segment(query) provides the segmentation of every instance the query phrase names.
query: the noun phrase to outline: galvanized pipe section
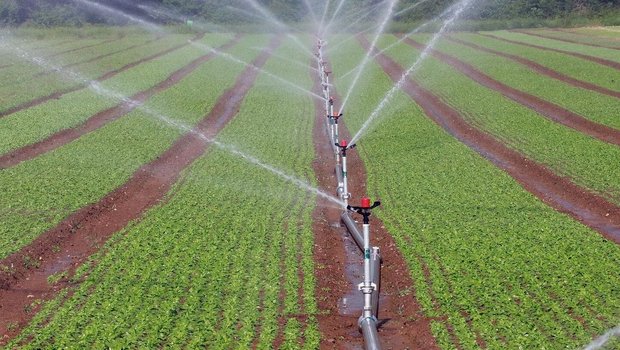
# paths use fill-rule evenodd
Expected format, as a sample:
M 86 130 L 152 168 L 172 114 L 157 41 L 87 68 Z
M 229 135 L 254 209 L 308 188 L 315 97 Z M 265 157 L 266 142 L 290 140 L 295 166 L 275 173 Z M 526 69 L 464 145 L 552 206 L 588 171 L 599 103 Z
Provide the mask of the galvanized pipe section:
M 372 296 L 372 312 L 373 316 L 378 317 L 379 296 L 380 292 L 381 270 L 381 261 L 382 263 L 379 247 L 372 247 L 371 260 L 371 269 L 370 273 L 372 282 L 375 286 Z
M 367 318 L 359 320 L 359 326 L 364 338 L 365 348 L 367 350 L 381 350 L 381 347 L 377 330 L 377 321 L 373 318 Z
M 344 191 L 343 182 L 344 181 L 343 179 L 342 168 L 340 164 L 337 164 L 335 168 L 335 172 L 337 180 L 337 196 L 340 197 Z
M 345 206 L 349 204 L 348 200 L 349 200 L 350 196 L 348 191 L 347 170 L 347 157 L 343 155 L 341 158 L 342 160 L 342 166 L 343 186 L 343 190 L 342 199 L 345 203 Z
M 363 251 L 363 237 L 361 232 L 356 225 L 349 212 L 344 211 L 341 215 L 341 219 L 347 228 L 351 236 L 355 242 L 359 249 Z

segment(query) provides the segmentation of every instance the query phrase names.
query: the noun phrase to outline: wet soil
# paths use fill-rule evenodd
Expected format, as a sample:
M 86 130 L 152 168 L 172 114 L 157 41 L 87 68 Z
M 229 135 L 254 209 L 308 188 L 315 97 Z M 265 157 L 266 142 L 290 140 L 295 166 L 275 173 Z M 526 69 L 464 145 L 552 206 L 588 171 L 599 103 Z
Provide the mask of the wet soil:
M 601 58 L 583 54 L 573 52 L 565 50 L 556 49 L 538 45 L 530 44 L 523 42 L 508 39 L 485 33 L 477 33 L 479 35 L 510 43 L 533 48 L 560 53 L 576 57 L 593 62 L 610 67 L 615 69 L 620 70 L 620 63 L 613 61 Z
M 431 54 L 443 62 L 448 64 L 467 76 L 479 84 L 498 92 L 514 101 L 527 107 L 535 111 L 548 119 L 608 143 L 616 145 L 620 145 L 620 130 L 593 122 L 573 112 L 538 97 L 516 89 L 496 80 L 482 72 L 473 66 L 447 54 L 431 49 Z M 410 38 L 405 38 L 403 42 L 419 50 L 424 50 L 427 46 L 418 42 Z
M 118 119 L 143 105 L 146 101 L 154 95 L 166 90 L 176 84 L 194 71 L 204 63 L 216 56 L 216 53 L 209 53 L 198 58 L 174 72 L 163 81 L 156 85 L 146 90 L 137 93 L 130 97 L 128 101 L 119 104 L 96 114 L 89 118 L 82 124 L 73 128 L 62 130 L 40 141 L 14 150 L 6 154 L 0 155 L 0 169 L 5 169 L 34 158 L 40 155 L 54 150 L 75 140 L 81 136 L 96 130 L 113 121 Z M 224 50 L 233 46 L 239 41 L 240 35 L 236 37 L 218 48 Z
M 489 53 L 515 61 L 527 67 L 533 71 L 551 78 L 556 79 L 576 87 L 593 91 L 613 97 L 620 98 L 620 92 L 612 90 L 584 81 L 576 79 L 546 67 L 531 60 L 518 56 L 491 49 L 469 42 L 451 36 L 447 36 L 447 39 L 451 41 L 474 49 L 480 51 Z
M 99 249 L 112 235 L 125 227 L 132 221 L 140 218 L 145 211 L 162 201 L 183 170 L 206 151 L 208 144 L 194 133 L 187 133 L 176 141 L 169 149 L 150 163 L 143 166 L 123 185 L 100 200 L 77 211 L 19 251 L 0 261 L 0 265 L 12 268 L 0 271 L 0 335 L 5 335 L 0 341 L 0 345 L 17 334 L 28 322 L 34 314 L 26 312 L 33 300 L 48 300 L 56 295 L 58 287 L 51 287 L 47 282 L 47 277 L 53 273 L 78 266 Z M 250 65 L 238 78 L 235 84 L 220 97 L 213 108 L 198 124 L 193 130 L 209 138 L 213 138 L 237 114 L 243 100 L 255 81 L 258 71 Z M 261 68 L 281 41 L 281 37 L 275 37 L 268 46 L 251 64 Z M 33 261 L 37 263 L 25 265 L 24 261 Z M 8 330 L 9 324 L 12 330 Z
M 561 38 L 549 35 L 545 35 L 540 33 L 536 33 L 524 30 L 512 30 L 510 31 L 532 36 L 546 39 L 550 39 L 564 42 L 582 45 L 600 48 L 603 48 L 615 50 L 620 50 L 620 48 L 606 46 L 598 44 L 592 43 L 587 43 L 582 41 L 567 39 L 569 38 Z
M 87 84 L 78 84 L 76 86 L 51 93 L 50 95 L 44 96 L 28 101 L 16 106 L 0 112 L 0 118 L 2 118 L 17 112 L 39 105 L 54 99 L 58 99 L 64 95 L 70 93 L 86 88 Z M 169 53 L 190 45 L 188 41 L 172 47 L 128 64 L 120 68 L 107 72 L 92 81 L 101 82 L 110 79 L 118 74 L 141 64 L 161 57 Z M 202 39 L 206 33 L 200 33 L 189 41 L 195 41 Z
M 314 224 L 315 242 L 314 257 L 316 265 L 317 289 L 317 297 L 321 314 L 318 318 L 322 336 L 321 349 L 363 349 L 363 339 L 357 324 L 363 305 L 362 294 L 356 287 L 363 280 L 362 255 L 340 220 L 342 209 L 320 199 L 314 213 Z M 378 218 L 372 217 L 372 244 L 380 247 L 383 261 L 381 276 L 379 311 L 379 336 L 384 349 L 438 349 L 430 329 L 430 320 L 423 315 L 412 288 L 413 284 L 407 265 L 394 240 Z M 335 171 L 336 160 L 334 152 L 327 133 L 325 106 L 323 101 L 315 100 L 316 119 L 313 134 L 316 158 L 313 164 L 319 187 L 336 196 L 337 182 Z M 358 203 L 361 197 L 367 194 L 366 181 L 366 171 L 362 160 L 355 149 L 347 153 L 349 189 L 353 196 L 352 203 Z M 317 72 L 311 69 L 310 73 L 314 81 L 314 91 L 320 94 L 322 89 Z M 351 138 L 342 120 L 339 126 L 340 140 Z M 332 95 L 338 104 L 339 96 L 332 91 Z
M 406 79 L 402 87 L 402 91 L 409 95 L 424 111 L 426 115 L 450 134 L 463 143 L 502 169 L 518 182 L 528 191 L 553 208 L 569 215 L 600 233 L 604 238 L 614 242 L 620 244 L 620 207 L 574 183 L 569 179 L 558 175 L 545 166 L 530 159 L 515 150 L 509 148 L 500 141 L 467 122 L 459 112 L 411 79 Z M 403 67 L 382 53 L 375 57 L 377 62 L 394 82 L 399 81 L 404 71 Z M 369 42 L 364 37 L 358 37 L 359 42 L 367 49 L 371 48 Z

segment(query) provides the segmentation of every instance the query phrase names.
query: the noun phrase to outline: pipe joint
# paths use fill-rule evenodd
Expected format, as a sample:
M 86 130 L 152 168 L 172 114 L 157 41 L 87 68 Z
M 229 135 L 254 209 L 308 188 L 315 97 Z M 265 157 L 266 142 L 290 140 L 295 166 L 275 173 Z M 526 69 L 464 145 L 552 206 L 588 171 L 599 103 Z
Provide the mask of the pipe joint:
M 358 326 L 361 332 L 365 322 L 371 323 L 376 327 L 377 322 L 378 324 L 378 320 L 374 315 L 366 316 L 363 315 L 359 317 L 358 322 Z
M 361 283 L 358 285 L 358 289 L 364 294 L 372 294 L 376 289 L 376 285 L 375 283 L 371 283 L 367 285 L 366 283 Z

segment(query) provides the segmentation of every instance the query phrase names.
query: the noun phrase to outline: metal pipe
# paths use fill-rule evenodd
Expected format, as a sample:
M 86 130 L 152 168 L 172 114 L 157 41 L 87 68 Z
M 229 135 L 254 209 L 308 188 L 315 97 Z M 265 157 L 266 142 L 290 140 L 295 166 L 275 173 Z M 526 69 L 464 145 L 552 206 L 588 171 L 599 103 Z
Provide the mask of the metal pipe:
M 370 271 L 372 283 L 376 286 L 373 292 L 372 297 L 372 312 L 373 316 L 378 317 L 379 301 L 380 288 L 381 274 L 381 261 L 382 263 L 379 247 L 372 247 L 371 260 L 371 271 Z
M 336 176 L 337 180 L 337 196 L 340 198 L 344 190 L 343 185 L 343 180 L 342 169 L 340 165 L 341 164 L 336 164 L 335 171 Z
M 348 200 L 350 196 L 348 191 L 347 168 L 347 159 L 346 154 L 343 154 L 341 158 L 342 160 L 342 166 L 343 186 L 343 191 L 342 198 L 345 203 L 345 206 L 349 204 Z
M 364 338 L 365 348 L 367 350 L 381 350 L 381 346 L 377 330 L 377 323 L 375 319 L 371 317 L 372 318 L 364 318 L 359 321 L 359 326 Z
M 362 234 L 349 213 L 349 212 L 344 211 L 341 215 L 341 219 L 347 228 L 351 236 L 360 250 L 363 250 L 363 239 Z

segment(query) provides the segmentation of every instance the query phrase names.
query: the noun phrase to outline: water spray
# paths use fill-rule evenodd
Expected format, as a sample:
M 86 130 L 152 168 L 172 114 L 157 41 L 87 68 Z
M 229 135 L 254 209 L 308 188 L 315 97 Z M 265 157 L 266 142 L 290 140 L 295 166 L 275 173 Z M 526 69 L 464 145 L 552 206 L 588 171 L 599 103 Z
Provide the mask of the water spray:
M 363 312 L 358 321 L 358 325 L 364 336 L 366 347 L 368 349 L 380 349 L 377 332 L 377 321 L 376 313 L 377 307 L 373 303 L 373 295 L 378 290 L 371 271 L 371 259 L 374 254 L 376 259 L 379 255 L 379 251 L 378 247 L 370 248 L 370 225 L 369 218 L 373 209 L 381 205 L 380 201 L 375 201 L 372 205 L 369 198 L 365 197 L 361 199 L 361 206 L 353 206 L 347 205 L 347 209 L 355 212 L 363 216 L 363 243 L 364 265 L 364 278 L 363 282 L 359 284 L 358 288 L 364 294 L 364 305 Z

